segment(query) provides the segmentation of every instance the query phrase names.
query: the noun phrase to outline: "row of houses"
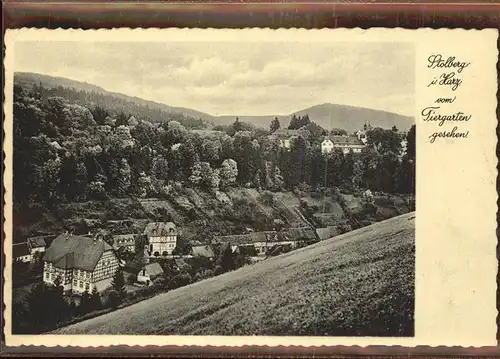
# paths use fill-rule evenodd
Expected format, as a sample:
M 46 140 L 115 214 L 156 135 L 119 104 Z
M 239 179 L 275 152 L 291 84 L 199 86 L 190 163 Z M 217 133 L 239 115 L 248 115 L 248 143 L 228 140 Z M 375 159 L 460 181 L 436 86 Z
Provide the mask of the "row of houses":
M 67 232 L 54 237 L 36 237 L 30 238 L 24 243 L 14 244 L 14 255 L 20 260 L 28 261 L 28 257 L 37 252 L 43 253 L 43 281 L 48 284 L 52 284 L 59 279 L 64 290 L 74 293 L 81 293 L 94 290 L 101 291 L 110 286 L 117 269 L 126 265 L 120 259 L 117 253 L 120 248 L 126 248 L 135 251 L 136 234 L 119 234 L 113 236 L 113 247 L 105 241 L 102 234 L 77 235 Z M 254 232 L 238 235 L 216 236 L 210 246 L 200 243 L 191 247 L 188 257 L 202 257 L 210 259 L 215 258 L 214 247 L 221 244 L 230 246 L 233 252 L 253 257 L 269 256 L 310 244 L 320 240 L 319 233 L 309 227 L 304 227 L 277 231 Z M 154 222 L 146 225 L 143 234 L 148 238 L 143 252 L 147 258 L 171 255 L 177 244 L 179 231 L 173 222 Z M 158 264 L 149 263 L 136 271 L 137 281 L 148 284 L 155 277 L 163 273 Z M 19 248 L 28 248 L 28 252 L 23 252 Z
M 13 244 L 13 259 L 26 263 L 32 262 L 37 255 L 40 255 L 45 252 L 46 248 L 48 248 L 52 242 L 55 236 L 39 236 L 28 238 L 25 242 L 17 243 Z
M 247 234 L 219 236 L 214 237 L 214 243 L 220 243 L 230 245 L 233 252 L 252 256 L 263 256 L 268 255 L 279 246 L 284 246 L 293 249 L 316 242 L 318 238 L 314 230 L 309 227 L 303 227 L 299 228 L 295 228 L 279 231 L 268 231 L 247 233 Z

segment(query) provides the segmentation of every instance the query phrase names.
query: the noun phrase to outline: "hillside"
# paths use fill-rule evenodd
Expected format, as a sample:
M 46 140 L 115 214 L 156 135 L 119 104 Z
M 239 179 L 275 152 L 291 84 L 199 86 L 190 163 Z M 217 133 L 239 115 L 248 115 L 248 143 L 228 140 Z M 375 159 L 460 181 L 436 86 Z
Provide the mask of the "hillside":
M 365 108 L 326 103 L 307 108 L 293 113 L 299 116 L 308 114 L 310 119 L 325 129 L 339 128 L 344 129 L 350 133 L 362 128 L 365 123 L 369 122 L 373 127 L 392 128 L 395 124 L 398 129 L 406 131 L 415 123 L 414 118 L 400 115 L 393 113 Z M 275 117 L 279 119 L 282 127 L 287 127 L 293 114 L 286 115 L 250 116 L 238 116 L 240 121 L 254 124 L 255 126 L 268 128 L 271 120 Z M 222 124 L 229 124 L 233 122 L 235 118 L 234 116 L 223 116 L 217 117 L 212 121 Z
M 159 110 L 168 114 L 179 114 L 216 124 L 227 125 L 233 123 L 236 117 L 243 121 L 265 129 L 269 128 L 270 121 L 275 117 L 279 119 L 282 127 L 287 127 L 293 114 L 281 115 L 272 114 L 264 116 L 248 116 L 244 114 L 236 114 L 232 116 L 214 116 L 193 109 L 169 106 L 165 104 L 107 91 L 101 87 L 86 83 L 63 78 L 31 73 L 17 72 L 14 78 L 15 83 L 23 85 L 32 85 L 42 83 L 43 87 L 51 88 L 64 87 L 81 91 L 94 92 L 108 97 L 112 97 L 136 105 Z M 373 127 L 391 128 L 394 124 L 401 130 L 407 130 L 415 123 L 414 118 L 403 116 L 393 113 L 365 108 L 326 103 L 295 111 L 295 115 L 303 115 L 307 113 L 311 119 L 325 129 L 340 128 L 352 132 L 361 128 L 368 120 Z
M 180 288 L 114 312 L 57 330 L 52 334 L 123 334 L 146 335 L 162 334 L 195 335 L 241 335 L 368 336 L 413 336 L 414 329 L 415 213 L 409 213 L 366 227 L 266 261 Z
M 14 83 L 27 86 L 37 85 L 41 83 L 44 87 L 49 88 L 65 87 L 80 91 L 94 92 L 106 96 L 110 96 L 139 106 L 143 106 L 152 109 L 156 109 L 173 114 L 181 114 L 188 117 L 198 118 L 206 121 L 211 119 L 212 116 L 199 111 L 185 108 L 169 106 L 165 104 L 147 100 L 136 97 L 129 96 L 119 93 L 107 91 L 100 87 L 95 85 L 60 77 L 56 77 L 33 73 L 16 72 L 14 75 Z

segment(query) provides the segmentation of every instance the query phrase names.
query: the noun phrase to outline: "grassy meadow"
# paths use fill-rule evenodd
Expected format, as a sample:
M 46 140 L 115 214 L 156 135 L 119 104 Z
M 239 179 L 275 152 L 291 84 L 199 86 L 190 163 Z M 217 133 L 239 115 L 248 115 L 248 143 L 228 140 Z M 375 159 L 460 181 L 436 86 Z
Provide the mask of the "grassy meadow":
M 216 335 L 356 336 L 412 336 L 414 332 L 414 320 L 415 214 L 412 212 L 359 229 L 314 245 L 187 286 L 102 316 L 59 329 L 55 334 Z

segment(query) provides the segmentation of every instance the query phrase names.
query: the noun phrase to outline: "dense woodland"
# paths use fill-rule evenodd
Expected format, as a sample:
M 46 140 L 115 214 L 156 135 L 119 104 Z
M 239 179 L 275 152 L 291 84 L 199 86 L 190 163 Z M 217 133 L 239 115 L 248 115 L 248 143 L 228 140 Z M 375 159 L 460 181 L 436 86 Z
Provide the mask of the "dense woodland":
M 98 103 L 88 107 L 77 104 L 88 92 L 60 88 L 47 90 L 41 86 L 30 88 L 15 86 L 14 93 L 14 198 L 16 204 L 38 202 L 47 204 L 113 197 L 165 197 L 178 187 L 192 187 L 212 191 L 222 190 L 235 185 L 275 191 L 291 190 L 298 186 L 305 186 L 313 190 L 320 188 L 363 188 L 390 193 L 408 193 L 414 191 L 415 147 L 415 127 L 408 134 L 408 153 L 400 158 L 401 140 L 396 128 L 390 129 L 375 128 L 367 134 L 369 144 L 361 154 L 344 154 L 339 151 L 327 155 L 321 154 L 320 143 L 327 131 L 306 116 L 292 118 L 289 129 L 305 128 L 309 133 L 308 139 L 298 136 L 289 150 L 280 148 L 278 139 L 271 133 L 280 126 L 279 121 L 270 119 L 270 130 L 264 131 L 237 120 L 230 126 L 220 127 L 226 134 L 203 137 L 189 130 L 203 127 L 202 121 L 197 125 L 191 119 L 170 117 L 152 121 L 149 108 L 145 107 L 133 114 Z

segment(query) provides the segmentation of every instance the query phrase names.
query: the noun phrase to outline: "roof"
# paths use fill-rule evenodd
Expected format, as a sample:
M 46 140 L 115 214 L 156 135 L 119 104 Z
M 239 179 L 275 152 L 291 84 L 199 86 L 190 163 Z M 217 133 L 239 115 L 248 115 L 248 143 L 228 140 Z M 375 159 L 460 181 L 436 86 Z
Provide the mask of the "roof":
M 112 236 L 114 243 L 114 245 L 118 246 L 121 245 L 135 245 L 135 234 L 122 234 L 120 235 L 114 235 Z
M 288 138 L 301 135 L 303 136 L 307 136 L 309 134 L 307 131 L 300 129 L 296 130 L 286 129 L 279 129 L 277 130 L 270 135 L 272 135 L 283 138 Z
M 27 242 L 21 242 L 23 243 L 19 243 L 13 244 L 13 250 L 14 258 L 18 258 L 23 256 L 30 255 L 30 253 Z
M 268 250 L 267 255 L 269 256 L 273 256 L 281 254 L 291 250 L 291 245 L 289 244 L 275 244 Z
M 31 249 L 35 248 L 46 247 L 47 245 L 45 238 L 46 237 L 31 237 L 33 238 L 28 238 L 27 241 Z
M 354 146 L 355 145 L 364 146 L 363 142 L 360 140 L 355 136 L 330 136 L 326 138 L 325 139 L 325 140 L 329 140 L 328 139 L 332 141 L 334 145 L 350 145 Z
M 145 229 L 144 232 L 147 236 L 159 236 L 166 235 L 171 233 L 173 234 L 177 234 L 177 230 L 176 225 L 172 222 L 153 222 L 147 224 Z
M 215 256 L 213 251 L 211 247 L 207 245 L 202 245 L 200 246 L 193 246 L 192 249 L 192 253 L 195 257 L 196 256 L 211 258 Z
M 55 238 L 50 246 L 44 254 L 43 260 L 54 264 L 55 267 L 68 269 L 71 268 L 80 269 L 88 271 L 93 271 L 99 260 L 104 252 L 113 249 L 110 245 L 101 240 L 95 240 L 91 237 L 67 234 L 62 234 Z
M 302 228 L 292 228 L 287 230 L 283 230 L 278 232 L 274 231 L 254 232 L 253 233 L 237 235 L 218 236 L 214 237 L 216 241 L 224 243 L 229 243 L 234 246 L 245 244 L 261 242 L 276 242 L 293 241 L 315 239 L 317 238 L 313 229 L 309 227 L 304 227 Z
M 164 274 L 164 272 L 162 268 L 159 263 L 155 262 L 153 263 L 147 264 L 147 265 L 143 267 L 150 276 L 156 276 Z
M 286 235 L 291 241 L 306 240 L 315 240 L 317 239 L 315 231 L 312 228 L 308 227 L 304 227 L 300 228 L 291 228 L 287 230 L 286 231 Z

